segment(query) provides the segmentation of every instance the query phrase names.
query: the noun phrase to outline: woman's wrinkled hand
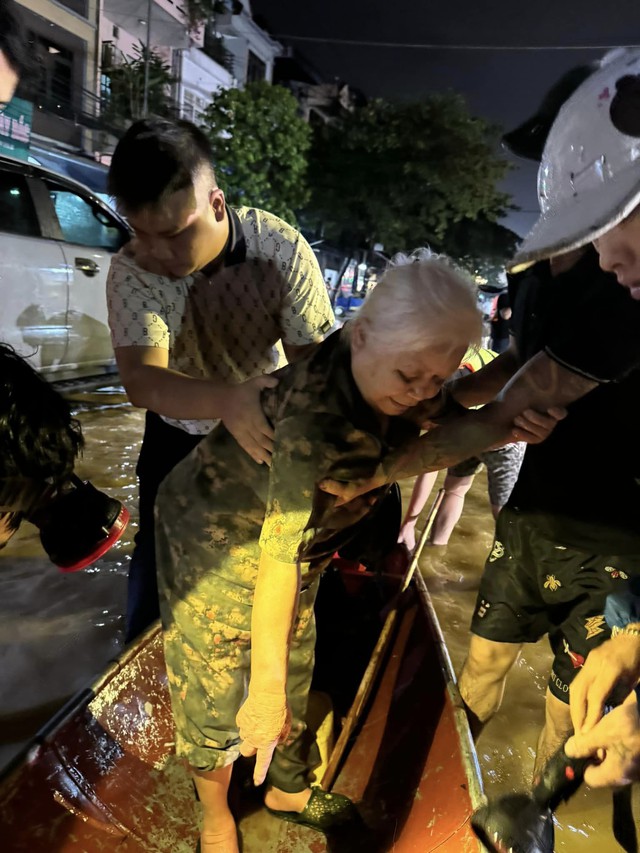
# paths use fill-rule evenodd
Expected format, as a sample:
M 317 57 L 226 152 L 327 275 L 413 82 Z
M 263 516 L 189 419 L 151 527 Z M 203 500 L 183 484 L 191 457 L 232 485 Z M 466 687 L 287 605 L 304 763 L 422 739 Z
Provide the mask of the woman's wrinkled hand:
M 291 713 L 285 692 L 272 692 L 250 689 L 248 696 L 238 713 L 236 719 L 241 740 L 240 753 L 246 757 L 256 755 L 256 760 L 253 777 L 255 786 L 262 784 L 269 768 L 275 747 L 288 737 L 291 727 Z

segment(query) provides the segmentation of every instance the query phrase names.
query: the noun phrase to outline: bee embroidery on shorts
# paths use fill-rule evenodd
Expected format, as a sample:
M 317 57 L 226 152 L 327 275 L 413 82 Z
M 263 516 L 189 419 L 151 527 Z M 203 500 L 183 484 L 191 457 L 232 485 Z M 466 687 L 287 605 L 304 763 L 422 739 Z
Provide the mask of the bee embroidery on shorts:
M 557 579 L 554 575 L 547 575 L 544 585 L 544 588 L 554 592 L 562 586 L 561 581 Z
M 610 574 L 612 578 L 617 579 L 615 578 L 620 578 L 623 580 L 627 580 L 628 576 L 626 573 L 611 566 L 606 566 L 605 571 Z
M 505 550 L 503 544 L 498 540 L 496 540 L 492 551 L 489 558 L 489 562 L 492 562 L 504 556 Z

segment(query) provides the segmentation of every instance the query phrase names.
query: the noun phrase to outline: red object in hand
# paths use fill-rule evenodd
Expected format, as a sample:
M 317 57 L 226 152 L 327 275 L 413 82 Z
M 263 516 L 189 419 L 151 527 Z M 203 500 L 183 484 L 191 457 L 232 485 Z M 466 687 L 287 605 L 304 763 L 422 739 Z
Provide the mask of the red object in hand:
M 123 504 L 117 517 L 110 528 L 107 536 L 97 544 L 95 548 L 78 561 L 63 564 L 62 562 L 58 563 L 58 567 L 62 572 L 69 573 L 78 571 L 87 567 L 96 561 L 102 556 L 120 539 L 126 528 L 130 518 L 130 513 Z

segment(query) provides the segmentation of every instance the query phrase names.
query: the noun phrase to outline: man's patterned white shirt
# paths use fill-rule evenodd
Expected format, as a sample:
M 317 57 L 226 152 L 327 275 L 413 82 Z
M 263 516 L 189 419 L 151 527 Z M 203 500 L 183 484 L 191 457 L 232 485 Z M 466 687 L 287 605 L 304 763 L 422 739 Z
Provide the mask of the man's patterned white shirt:
M 126 247 L 113 258 L 107 282 L 107 299 L 113 348 L 132 346 L 160 347 L 169 350 L 169 368 L 196 378 L 213 378 L 236 384 L 278 367 L 277 341 L 299 347 L 319 340 L 333 327 L 333 313 L 316 257 L 305 239 L 294 228 L 270 213 L 252 208 L 229 209 L 232 243 L 224 263 L 210 278 L 200 273 L 177 280 L 145 271 L 135 261 Z M 165 418 L 167 422 L 192 434 L 207 434 L 217 422 L 210 420 L 177 420 Z

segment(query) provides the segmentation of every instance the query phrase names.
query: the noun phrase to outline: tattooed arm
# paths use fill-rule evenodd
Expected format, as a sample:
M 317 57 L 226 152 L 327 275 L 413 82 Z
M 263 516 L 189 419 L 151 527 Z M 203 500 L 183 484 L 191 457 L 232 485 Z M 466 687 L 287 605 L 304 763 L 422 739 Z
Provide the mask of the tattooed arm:
M 510 339 L 510 348 L 480 369 L 447 383 L 448 388 L 458 403 L 467 408 L 482 405 L 494 400 L 518 370 L 520 366 L 520 361 L 513 335 Z
M 494 447 L 520 440 L 535 443 L 544 439 L 550 432 L 555 421 L 564 417 L 563 407 L 585 395 L 599 384 L 560 365 L 544 353 L 538 353 L 515 374 L 495 400 L 480 410 L 467 412 L 422 436 L 389 456 L 383 461 L 375 478 L 365 483 L 346 486 L 335 481 L 323 481 L 320 486 L 344 502 L 385 483 L 448 467 Z

